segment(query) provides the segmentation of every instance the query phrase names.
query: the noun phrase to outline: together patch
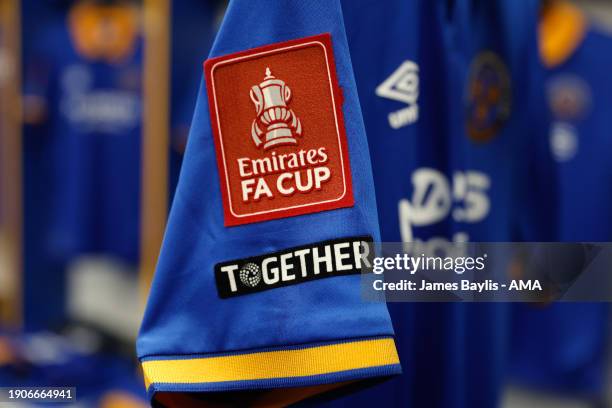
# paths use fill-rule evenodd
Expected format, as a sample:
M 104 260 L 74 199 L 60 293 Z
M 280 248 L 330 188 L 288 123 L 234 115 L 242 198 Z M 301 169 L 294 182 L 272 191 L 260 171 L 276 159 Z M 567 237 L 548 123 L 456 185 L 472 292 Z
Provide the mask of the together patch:
M 372 238 L 368 236 L 362 236 L 321 242 L 258 256 L 221 263 L 215 265 L 215 276 L 218 293 L 221 298 L 228 298 L 329 277 L 356 274 L 360 274 L 363 268 L 371 268 L 374 252 L 372 248 Z
M 347 143 L 342 110 L 342 98 L 336 74 L 331 38 L 329 33 L 297 40 L 274 44 L 212 59 L 205 61 L 205 70 L 211 117 L 223 200 L 225 226 L 233 226 L 352 206 L 354 204 Z

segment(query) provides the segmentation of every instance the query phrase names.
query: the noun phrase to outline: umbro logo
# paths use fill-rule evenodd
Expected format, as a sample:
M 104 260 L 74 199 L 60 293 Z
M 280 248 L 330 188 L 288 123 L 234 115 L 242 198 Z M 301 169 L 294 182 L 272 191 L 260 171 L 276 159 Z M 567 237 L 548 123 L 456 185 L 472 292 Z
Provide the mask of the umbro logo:
M 392 112 L 388 115 L 389 124 L 395 130 L 414 123 L 418 120 L 419 113 L 418 106 L 419 86 L 418 65 L 411 61 L 405 61 L 381 84 L 376 89 L 376 95 L 382 97 L 407 104 L 408 106 L 396 111 Z

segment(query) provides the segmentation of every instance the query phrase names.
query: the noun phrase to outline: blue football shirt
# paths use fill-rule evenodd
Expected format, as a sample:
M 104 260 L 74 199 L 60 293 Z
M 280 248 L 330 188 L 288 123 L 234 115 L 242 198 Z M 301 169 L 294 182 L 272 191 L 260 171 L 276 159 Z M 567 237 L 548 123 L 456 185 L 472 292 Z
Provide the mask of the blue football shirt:
M 483 1 L 398 1 L 393 7 L 383 8 L 372 2 L 345 1 L 344 6 L 348 36 L 372 159 L 383 242 L 408 242 L 414 253 L 450 252 L 452 241 L 499 241 L 547 239 L 553 229 L 552 217 L 544 212 L 549 205 L 552 164 L 536 168 L 537 153 L 546 150 L 545 128 L 547 123 L 543 89 L 539 84 L 536 36 L 537 2 Z M 507 305 L 407 304 L 389 304 L 404 373 L 391 381 L 329 405 L 363 406 L 384 401 L 384 406 L 494 406 L 499 400 L 505 372 L 507 320 Z
M 180 179 L 137 345 L 150 397 L 167 403 L 186 404 L 179 393 L 196 392 L 201 399 L 240 398 L 236 391 L 252 391 L 249 403 L 264 402 L 275 393 L 253 391 L 290 388 L 281 392 L 289 402 L 344 382 L 396 375 L 400 370 L 386 305 L 361 301 L 359 272 L 367 258 L 365 242 L 379 240 L 377 213 L 368 150 L 339 1 L 318 0 L 279 2 L 271 0 L 231 1 L 205 67 L 207 77 L 200 88 Z M 254 19 L 254 10 L 263 15 Z
M 612 142 L 607 133 L 610 126 L 609 104 L 610 94 L 610 81 L 606 68 L 612 43 L 612 38 L 597 27 L 590 24 L 578 9 L 564 2 L 553 2 L 544 12 L 541 23 L 540 44 L 542 58 L 547 67 L 545 80 L 548 101 L 552 122 L 548 130 L 550 151 L 556 161 L 560 186 L 557 198 L 560 207 L 558 241 L 579 242 L 608 242 L 612 236 L 612 219 L 609 211 L 612 195 L 604 186 L 612 173 L 608 157 Z M 515 357 L 510 368 L 513 380 L 526 386 L 594 398 L 602 397 L 605 381 L 608 335 L 609 305 L 602 303 L 563 303 L 540 308 L 518 305 L 515 309 L 512 351 Z

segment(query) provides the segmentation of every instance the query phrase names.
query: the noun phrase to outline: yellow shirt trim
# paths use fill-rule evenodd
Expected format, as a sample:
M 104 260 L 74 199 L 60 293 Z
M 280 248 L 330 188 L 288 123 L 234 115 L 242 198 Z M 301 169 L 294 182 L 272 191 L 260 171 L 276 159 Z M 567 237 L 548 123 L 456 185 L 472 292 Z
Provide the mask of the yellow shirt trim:
M 393 339 L 388 338 L 333 344 L 308 348 L 263 352 L 217 357 L 170 360 L 155 360 L 142 362 L 147 389 L 151 383 L 207 383 L 269 379 L 311 376 L 381 366 L 399 364 L 399 360 Z

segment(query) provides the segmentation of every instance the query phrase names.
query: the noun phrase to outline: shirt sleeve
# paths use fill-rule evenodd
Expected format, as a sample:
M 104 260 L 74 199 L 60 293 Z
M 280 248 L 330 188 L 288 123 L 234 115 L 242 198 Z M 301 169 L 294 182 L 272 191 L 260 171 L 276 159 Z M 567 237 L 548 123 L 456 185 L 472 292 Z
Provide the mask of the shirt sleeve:
M 366 243 L 379 241 L 376 205 L 367 143 L 345 34 L 341 8 L 338 0 L 233 0 L 230 4 L 205 67 L 181 174 L 137 346 L 150 398 L 188 407 L 180 394 L 219 399 L 222 395 L 251 392 L 260 399 L 282 388 L 285 399 L 292 388 L 296 400 L 327 389 L 335 384 L 359 383 L 400 373 L 400 367 L 385 303 L 366 302 L 361 298 L 360 275 L 372 252 Z

